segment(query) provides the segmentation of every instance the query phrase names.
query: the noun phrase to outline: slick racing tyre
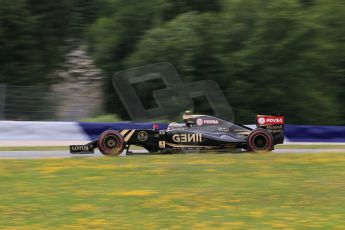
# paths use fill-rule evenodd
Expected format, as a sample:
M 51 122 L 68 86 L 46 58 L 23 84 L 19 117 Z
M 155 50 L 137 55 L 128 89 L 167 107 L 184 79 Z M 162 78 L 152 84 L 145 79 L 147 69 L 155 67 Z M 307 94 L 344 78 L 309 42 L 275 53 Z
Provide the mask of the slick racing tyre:
M 247 141 L 248 151 L 257 152 L 264 152 L 271 151 L 273 147 L 273 138 L 271 134 L 267 130 L 263 129 L 256 129 L 252 131 L 251 132 L 248 136 Z
M 121 154 L 125 147 L 125 142 L 123 136 L 118 132 L 114 130 L 109 130 L 102 132 L 98 139 L 98 147 L 101 153 L 105 155 L 110 155 L 117 156 Z

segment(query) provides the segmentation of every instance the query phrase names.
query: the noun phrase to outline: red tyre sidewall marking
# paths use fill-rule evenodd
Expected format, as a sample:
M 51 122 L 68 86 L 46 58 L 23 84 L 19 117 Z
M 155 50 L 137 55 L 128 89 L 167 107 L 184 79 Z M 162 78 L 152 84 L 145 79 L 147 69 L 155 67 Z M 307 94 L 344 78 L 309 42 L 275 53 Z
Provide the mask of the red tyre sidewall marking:
M 255 151 L 259 150 L 260 151 L 267 151 L 271 149 L 272 143 L 272 137 L 267 133 L 261 130 L 254 130 L 249 136 L 248 145 L 249 143 L 250 150 Z M 265 148 L 261 149 L 257 149 L 254 144 L 253 140 L 257 135 L 261 135 L 265 137 L 268 143 L 267 144 Z
M 113 151 L 112 149 L 108 149 L 105 144 L 105 142 L 104 142 L 107 137 L 112 136 L 116 138 L 119 142 L 119 145 L 121 147 L 117 149 L 123 149 L 124 141 L 121 135 L 117 131 L 107 130 L 109 131 L 104 131 L 101 135 L 99 139 L 99 147 L 100 151 L 104 154 L 110 154 L 109 151 Z
M 266 142 L 267 142 L 264 148 L 260 148 L 261 151 L 261 149 L 264 150 L 269 146 L 270 146 L 270 142 L 266 135 L 258 134 L 256 136 L 255 134 L 252 138 L 253 140 L 253 144 L 255 142 L 255 138 L 261 135 L 261 136 L 265 138 Z M 259 149 L 258 147 L 257 149 Z

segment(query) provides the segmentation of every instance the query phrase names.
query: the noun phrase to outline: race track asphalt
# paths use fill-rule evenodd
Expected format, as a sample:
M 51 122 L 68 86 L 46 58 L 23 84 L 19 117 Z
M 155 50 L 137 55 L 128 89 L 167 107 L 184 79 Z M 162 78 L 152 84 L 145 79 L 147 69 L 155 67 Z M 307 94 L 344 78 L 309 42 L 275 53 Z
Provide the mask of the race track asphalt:
M 94 154 L 71 154 L 67 151 L 0 151 L 0 159 L 27 159 L 48 158 L 61 158 L 84 157 L 99 157 L 103 156 L 97 149 Z M 345 152 L 345 149 L 278 149 L 273 151 L 273 153 L 281 154 L 302 153 L 313 153 L 336 152 Z M 132 156 L 145 154 L 145 151 L 139 150 L 135 150 L 132 155 Z M 125 156 L 124 152 L 123 154 L 122 152 L 121 156 Z

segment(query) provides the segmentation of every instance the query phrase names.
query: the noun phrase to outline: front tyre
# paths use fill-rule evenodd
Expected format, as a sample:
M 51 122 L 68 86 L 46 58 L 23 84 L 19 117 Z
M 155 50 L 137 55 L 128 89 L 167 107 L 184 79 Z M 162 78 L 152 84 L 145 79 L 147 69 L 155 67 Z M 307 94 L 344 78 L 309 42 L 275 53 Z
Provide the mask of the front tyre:
M 261 128 L 251 131 L 251 132 L 248 136 L 247 141 L 248 151 L 257 152 L 264 152 L 271 151 L 273 148 L 273 138 L 271 134 L 271 133 L 264 129 L 259 129 Z
M 109 155 L 116 156 L 120 155 L 123 151 L 125 147 L 125 142 L 123 137 L 118 131 L 112 130 L 105 130 L 107 131 L 102 132 L 98 139 L 98 147 L 101 153 L 105 155 Z

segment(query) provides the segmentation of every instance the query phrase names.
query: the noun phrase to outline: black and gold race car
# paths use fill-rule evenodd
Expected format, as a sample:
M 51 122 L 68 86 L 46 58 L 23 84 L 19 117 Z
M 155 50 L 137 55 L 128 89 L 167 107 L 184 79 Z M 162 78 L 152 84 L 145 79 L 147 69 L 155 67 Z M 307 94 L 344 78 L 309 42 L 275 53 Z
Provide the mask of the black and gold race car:
M 213 116 L 205 115 L 194 115 L 186 112 L 183 116 L 184 123 L 170 123 L 166 129 L 159 130 L 158 125 L 153 125 L 152 129 L 139 129 L 107 130 L 101 133 L 98 138 L 85 145 L 70 145 L 70 152 L 74 154 L 81 153 L 93 153 L 95 148 L 98 148 L 102 154 L 116 156 L 121 154 L 125 149 L 128 154 L 130 146 L 140 146 L 144 148 L 149 152 L 162 153 L 166 153 L 177 152 L 187 150 L 223 150 L 227 151 L 232 150 L 239 151 L 262 152 L 270 151 L 274 149 L 274 145 L 283 143 L 284 139 L 284 116 L 278 115 L 257 115 L 256 123 L 256 127 L 252 128 L 236 123 L 227 121 Z

